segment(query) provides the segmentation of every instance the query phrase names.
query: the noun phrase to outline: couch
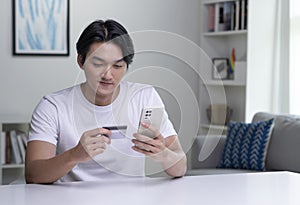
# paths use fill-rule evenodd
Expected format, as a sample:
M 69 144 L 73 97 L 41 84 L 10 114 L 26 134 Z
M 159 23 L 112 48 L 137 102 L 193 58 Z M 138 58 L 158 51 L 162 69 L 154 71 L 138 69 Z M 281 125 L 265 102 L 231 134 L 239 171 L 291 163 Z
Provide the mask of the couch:
M 256 122 L 268 120 L 273 118 L 274 122 L 267 149 L 265 163 L 265 169 L 259 171 L 291 171 L 300 173 L 300 116 L 285 114 L 275 114 L 263 112 L 259 112 L 254 115 L 252 122 Z M 226 139 L 226 135 L 212 135 L 208 136 L 198 136 L 191 149 L 190 160 L 190 167 L 186 175 L 220 174 L 240 173 L 247 172 L 256 172 L 259 170 L 223 168 L 216 168 L 219 166 L 222 156 Z

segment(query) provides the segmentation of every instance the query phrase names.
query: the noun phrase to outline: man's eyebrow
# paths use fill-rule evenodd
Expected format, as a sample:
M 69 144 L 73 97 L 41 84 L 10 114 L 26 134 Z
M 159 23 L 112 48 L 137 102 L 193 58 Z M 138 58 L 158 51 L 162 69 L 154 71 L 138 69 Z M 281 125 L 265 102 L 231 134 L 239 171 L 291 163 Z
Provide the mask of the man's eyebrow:
M 104 62 L 108 62 L 106 60 L 102 59 L 102 58 L 97 56 L 93 56 L 92 59 L 97 60 Z M 114 63 L 118 63 L 124 61 L 124 59 L 122 58 L 114 61 L 111 62 Z
M 120 59 L 115 61 L 115 63 L 122 62 L 124 61 L 124 58 L 122 58 Z
M 105 60 L 99 57 L 95 56 L 92 57 L 93 60 L 97 60 L 105 62 Z

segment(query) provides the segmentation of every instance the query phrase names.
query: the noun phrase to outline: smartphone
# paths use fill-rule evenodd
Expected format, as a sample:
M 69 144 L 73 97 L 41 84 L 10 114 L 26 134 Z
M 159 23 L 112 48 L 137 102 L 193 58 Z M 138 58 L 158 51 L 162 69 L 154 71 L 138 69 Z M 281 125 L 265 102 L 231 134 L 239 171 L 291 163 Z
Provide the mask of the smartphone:
M 138 133 L 152 138 L 155 138 L 155 135 L 149 130 L 145 128 L 141 125 L 141 123 L 145 123 L 150 124 L 154 127 L 159 130 L 160 128 L 164 112 L 164 108 L 162 107 L 158 107 L 154 108 L 143 108 L 141 113 L 138 130 Z

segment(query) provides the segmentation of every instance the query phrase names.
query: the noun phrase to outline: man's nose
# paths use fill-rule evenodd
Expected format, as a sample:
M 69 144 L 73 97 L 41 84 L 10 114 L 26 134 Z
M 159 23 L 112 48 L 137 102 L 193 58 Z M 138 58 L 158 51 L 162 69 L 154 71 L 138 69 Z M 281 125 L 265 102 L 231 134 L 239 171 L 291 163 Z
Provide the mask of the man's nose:
M 105 69 L 101 74 L 101 77 L 110 78 L 111 76 L 111 71 L 112 65 L 107 65 Z

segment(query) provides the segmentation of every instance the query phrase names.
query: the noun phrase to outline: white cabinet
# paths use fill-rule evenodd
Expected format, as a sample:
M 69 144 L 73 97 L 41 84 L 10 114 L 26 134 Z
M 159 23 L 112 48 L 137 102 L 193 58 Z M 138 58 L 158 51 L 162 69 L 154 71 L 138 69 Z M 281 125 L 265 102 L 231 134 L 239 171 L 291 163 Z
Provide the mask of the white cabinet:
M 21 142 L 16 139 L 14 142 L 18 144 L 13 144 L 11 140 L 9 144 L 6 139 L 11 137 L 11 134 L 12 130 L 16 131 L 18 136 L 12 136 L 13 137 L 18 139 L 22 132 L 26 138 L 28 134 L 29 127 L 29 123 L 24 121 L 20 121 L 2 120 L 1 118 L 0 126 L 1 130 L 0 151 L 0 157 L 1 161 L 0 166 L 0 184 L 8 184 L 16 180 L 20 179 L 24 179 L 24 159 L 21 152 L 20 148 Z M 15 146 L 17 145 L 19 148 L 19 152 L 21 159 L 20 163 L 16 163 L 16 160 L 14 154 L 13 147 L 11 146 Z M 9 151 L 7 151 L 7 146 L 10 146 Z M 25 145 L 23 151 L 25 151 L 26 147 Z M 9 157 L 7 156 L 9 153 Z
M 211 104 L 215 105 L 226 104 L 233 111 L 229 120 L 240 121 L 245 121 L 246 76 L 247 62 L 246 58 L 247 54 L 247 0 L 216 0 L 214 1 L 202 1 L 201 14 L 201 34 L 200 47 L 205 53 L 205 59 L 201 59 L 201 77 L 199 86 L 200 124 L 200 134 L 220 134 L 226 132 L 226 126 L 219 124 L 212 124 L 208 118 L 207 109 Z M 215 75 L 212 70 L 217 68 L 213 64 L 213 59 L 217 58 L 226 59 L 229 64 L 233 48 L 235 52 L 235 65 L 233 75 L 228 75 L 219 80 Z M 221 16 L 223 16 L 223 20 L 220 20 Z M 240 22 L 237 26 L 236 22 Z M 228 24 L 226 25 L 220 25 L 218 24 Z M 228 17 L 226 20 L 224 16 Z

